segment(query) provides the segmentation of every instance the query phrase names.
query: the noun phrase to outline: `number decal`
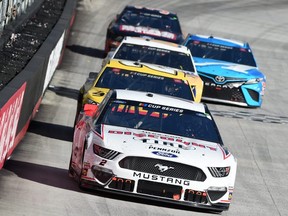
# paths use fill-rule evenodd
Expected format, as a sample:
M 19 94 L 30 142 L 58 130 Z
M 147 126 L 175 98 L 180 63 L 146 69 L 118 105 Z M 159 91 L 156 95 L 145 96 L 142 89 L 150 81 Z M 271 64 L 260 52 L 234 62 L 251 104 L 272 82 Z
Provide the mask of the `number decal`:
M 101 97 L 105 95 L 105 93 L 101 91 L 96 91 L 91 94 L 96 97 Z
M 105 165 L 107 162 L 107 160 L 103 159 L 102 160 L 99 164 L 99 165 L 104 166 L 105 166 Z

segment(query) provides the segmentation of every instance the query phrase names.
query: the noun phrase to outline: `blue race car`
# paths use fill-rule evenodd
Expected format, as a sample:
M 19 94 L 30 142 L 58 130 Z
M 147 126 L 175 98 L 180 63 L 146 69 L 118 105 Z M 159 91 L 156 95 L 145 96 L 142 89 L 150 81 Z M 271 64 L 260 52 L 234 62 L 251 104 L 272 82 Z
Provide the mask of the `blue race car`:
M 258 68 L 256 62 L 249 44 L 233 40 L 211 36 L 195 35 L 189 34 L 184 41 L 184 45 L 190 49 L 196 66 L 197 71 L 204 83 L 202 100 L 212 101 L 250 107 L 260 107 L 262 103 L 262 97 L 264 94 L 266 83 L 266 77 Z

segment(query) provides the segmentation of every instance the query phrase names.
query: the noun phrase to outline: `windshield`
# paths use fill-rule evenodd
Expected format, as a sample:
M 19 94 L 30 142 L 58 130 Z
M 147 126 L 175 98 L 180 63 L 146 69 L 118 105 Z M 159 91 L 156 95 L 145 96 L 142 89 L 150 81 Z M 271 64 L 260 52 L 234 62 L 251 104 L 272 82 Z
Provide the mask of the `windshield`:
M 154 75 L 132 71 L 116 68 L 111 68 L 107 67 L 97 82 L 96 87 L 106 88 L 111 89 L 122 89 L 135 90 L 147 92 L 157 93 L 165 95 L 169 95 L 186 99 L 193 100 L 192 93 L 188 81 L 185 80 L 169 78 L 161 76 Z
M 256 63 L 252 54 L 252 51 L 249 49 L 231 47 L 223 45 L 191 40 L 187 45 L 187 46 L 190 50 L 194 58 L 195 57 L 211 59 L 212 59 L 229 62 L 233 63 L 246 65 L 256 67 Z
M 211 116 L 208 114 L 186 110 L 174 107 L 164 106 L 156 104 L 145 103 L 123 100 L 114 100 L 107 104 L 105 111 L 101 115 L 97 123 L 122 127 L 140 129 L 158 132 L 175 135 L 218 143 L 221 143 L 219 134 L 215 124 Z
M 123 25 L 142 26 L 158 29 L 164 31 L 171 32 L 179 34 L 181 34 L 181 30 L 178 18 L 174 14 L 173 16 L 169 15 L 165 15 L 156 13 L 152 13 L 148 11 L 143 12 L 145 11 L 126 9 L 120 16 L 118 22 Z
M 173 68 L 194 72 L 194 69 L 192 60 L 191 56 L 184 53 L 153 47 L 142 45 L 137 45 L 125 43 L 123 43 L 119 48 L 117 52 L 114 57 L 115 59 L 119 59 L 135 61 L 160 65 Z

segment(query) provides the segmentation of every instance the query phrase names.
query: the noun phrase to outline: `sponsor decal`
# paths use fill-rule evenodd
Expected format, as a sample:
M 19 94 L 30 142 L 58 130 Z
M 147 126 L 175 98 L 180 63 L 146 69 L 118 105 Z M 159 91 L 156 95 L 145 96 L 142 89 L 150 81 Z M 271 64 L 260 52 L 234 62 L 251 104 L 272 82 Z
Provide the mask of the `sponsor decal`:
M 90 163 L 88 162 L 84 162 L 83 164 L 83 168 L 86 169 L 90 169 L 91 167 Z
M 164 49 L 156 47 L 148 47 L 144 45 L 142 48 L 143 49 L 147 49 L 153 51 L 151 50 L 164 53 L 171 53 L 171 50 Z
M 159 181 L 164 183 L 168 183 L 172 184 L 181 185 L 189 186 L 190 185 L 190 181 L 186 180 L 179 179 L 175 178 L 168 177 L 154 174 L 145 173 L 137 172 L 133 172 L 133 177 L 137 178 L 142 179 L 153 181 Z
M 47 67 L 45 81 L 44 79 L 43 94 L 46 89 L 48 85 L 51 80 L 54 73 L 58 65 L 59 61 L 61 57 L 61 53 L 63 45 L 65 33 L 65 31 L 64 31 L 58 42 L 55 47 L 52 51 L 50 55 L 49 60 Z
M 161 31 L 157 29 L 147 27 L 139 26 L 124 25 L 120 25 L 120 31 L 124 31 L 133 32 L 141 34 L 144 34 L 154 36 L 162 37 L 174 40 L 176 39 L 176 35 L 172 33 L 164 31 Z
M 229 192 L 228 199 L 230 202 L 232 200 L 232 196 L 233 192 Z
M 260 95 L 264 96 L 266 86 L 266 82 L 262 82 L 262 88 L 260 94 Z
M 209 43 L 207 43 L 207 46 L 214 47 L 218 49 L 220 48 L 221 49 L 227 49 L 231 50 L 234 48 L 232 47 L 226 46 L 221 44 Z
M 137 71 L 122 71 L 120 75 L 120 73 L 113 73 L 117 75 L 123 76 L 124 73 L 125 75 L 125 77 L 132 77 L 136 76 L 143 77 L 147 77 L 153 79 L 162 80 L 166 79 L 164 77 L 155 75 L 148 74 L 136 72 Z
M 177 155 L 170 153 L 157 151 L 153 151 L 152 153 L 158 156 L 161 156 L 170 158 L 174 158 L 179 157 Z
M 233 88 L 233 86 L 227 85 L 222 85 L 210 82 L 205 82 L 204 85 L 208 87 L 215 87 L 216 90 L 226 89 L 231 88 L 229 89 Z
M 175 142 L 177 143 L 179 148 L 187 149 L 191 150 L 190 149 L 194 150 L 197 148 L 202 148 L 207 149 L 213 151 L 217 151 L 217 147 L 213 147 L 208 145 L 201 144 L 191 141 L 189 141 L 180 137 L 175 136 L 163 135 L 164 134 L 150 133 L 144 132 L 144 131 L 139 133 L 135 133 L 128 131 L 109 130 L 108 132 L 109 134 L 124 135 L 129 135 L 134 136 L 135 141 L 136 140 L 139 140 L 144 142 L 147 143 L 147 140 L 151 139 L 152 140 L 153 139 L 155 144 L 156 144 L 160 141 L 166 142 L 170 141 L 171 142 Z M 163 143 L 164 145 L 166 144 L 164 143 Z
M 232 198 L 234 187 L 231 187 L 231 186 L 227 189 L 229 190 L 228 199 L 230 202 L 232 199 Z
M 0 170 L 3 166 L 7 155 L 8 156 L 11 155 L 14 148 L 16 147 L 17 143 L 15 143 L 15 139 L 16 133 L 17 128 L 23 101 L 23 99 L 26 87 L 26 83 L 24 83 L 21 87 L 8 101 L 0 110 Z
M 160 151 L 167 153 L 171 153 L 180 154 L 180 153 L 179 149 L 172 149 L 156 146 L 158 147 L 151 145 L 150 144 L 149 149 Z
M 204 85 L 210 87 L 215 87 L 216 90 L 227 89 L 238 88 L 243 84 L 245 83 L 243 82 L 235 82 L 231 83 L 233 82 L 224 85 L 218 84 L 211 82 L 205 82 Z
M 91 167 L 90 163 L 88 162 L 84 162 L 83 165 L 83 167 L 81 175 L 83 176 L 87 176 L 88 174 L 88 169 L 92 168 Z

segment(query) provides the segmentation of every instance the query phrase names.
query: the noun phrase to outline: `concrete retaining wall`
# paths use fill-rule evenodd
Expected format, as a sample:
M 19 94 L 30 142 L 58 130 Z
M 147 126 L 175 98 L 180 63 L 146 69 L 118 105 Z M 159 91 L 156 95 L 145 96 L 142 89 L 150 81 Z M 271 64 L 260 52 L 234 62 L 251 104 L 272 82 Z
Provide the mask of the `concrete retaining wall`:
M 41 102 L 44 93 L 60 61 L 64 51 L 65 43 L 68 37 L 70 29 L 73 23 L 75 17 L 77 0 L 67 0 L 64 10 L 59 20 L 48 37 L 37 52 L 22 71 L 3 89 L 0 92 L 0 170 L 3 166 L 5 161 L 12 153 L 15 148 L 24 136 L 31 120 L 34 116 Z

